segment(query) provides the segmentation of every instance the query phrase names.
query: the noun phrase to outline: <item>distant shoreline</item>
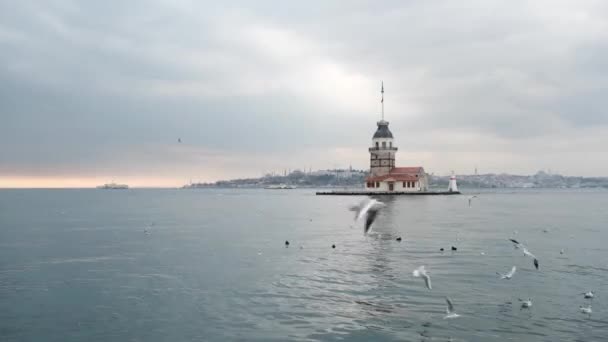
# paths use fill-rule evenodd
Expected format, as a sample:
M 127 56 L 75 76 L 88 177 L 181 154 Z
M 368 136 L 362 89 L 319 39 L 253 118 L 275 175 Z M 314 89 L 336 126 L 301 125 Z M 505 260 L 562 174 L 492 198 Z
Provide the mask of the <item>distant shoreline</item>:
M 324 170 L 313 173 L 307 173 L 296 171 L 282 176 L 270 175 L 258 178 L 237 179 L 220 181 L 209 183 L 193 183 L 185 185 L 184 189 L 213 188 L 260 188 L 282 184 L 290 185 L 300 188 L 333 188 L 362 189 L 368 172 L 364 170 Z M 463 188 L 471 188 L 496 189 L 509 188 L 513 189 L 530 188 L 564 189 L 569 188 L 575 189 L 580 188 L 608 188 L 608 177 L 586 177 L 564 176 L 556 174 L 551 174 L 540 171 L 535 174 L 526 176 L 505 174 L 456 175 L 458 185 Z M 447 189 L 450 176 L 437 176 L 429 174 L 429 189 Z
M 123 193 L 135 190 L 189 190 L 193 191 L 210 190 L 267 190 L 273 193 L 289 192 L 307 190 L 348 190 L 359 191 L 363 189 L 362 187 L 301 187 L 294 189 L 277 190 L 271 191 L 262 187 L 215 187 L 212 186 L 208 187 L 191 188 L 173 187 L 131 187 L 128 189 L 120 191 L 103 191 L 94 187 L 56 187 L 50 188 L 46 187 L 34 188 L 36 187 L 19 188 L 15 187 L 9 188 L 0 188 L 0 191 L 33 190 L 94 190 L 103 193 Z M 608 191 L 608 187 L 493 187 L 471 187 L 458 185 L 462 192 L 469 193 L 479 191 L 485 192 L 498 191 L 506 191 L 510 190 L 515 191 L 519 190 L 524 191 L 547 190 L 604 190 Z M 442 187 L 432 187 L 428 190 L 435 191 L 439 191 L 446 190 Z
M 135 189 L 243 189 L 261 189 L 271 186 L 283 184 L 293 186 L 298 189 L 346 189 L 350 190 L 363 189 L 364 180 L 368 173 L 364 170 L 323 170 L 307 173 L 296 171 L 281 176 L 273 175 L 267 175 L 263 177 L 227 180 L 208 183 L 191 183 L 184 186 L 137 186 L 120 190 L 124 192 Z M 557 174 L 551 174 L 540 171 L 533 175 L 490 174 L 470 175 L 456 175 L 459 188 L 470 190 L 515 189 L 608 189 L 608 177 L 594 177 L 564 176 Z M 437 176 L 429 174 L 430 190 L 447 190 L 449 176 Z M 0 187 L 0 190 L 19 189 L 94 189 L 100 191 L 110 191 L 114 193 L 114 189 L 97 189 L 93 186 L 90 187 Z M 295 189 L 282 189 L 283 192 Z

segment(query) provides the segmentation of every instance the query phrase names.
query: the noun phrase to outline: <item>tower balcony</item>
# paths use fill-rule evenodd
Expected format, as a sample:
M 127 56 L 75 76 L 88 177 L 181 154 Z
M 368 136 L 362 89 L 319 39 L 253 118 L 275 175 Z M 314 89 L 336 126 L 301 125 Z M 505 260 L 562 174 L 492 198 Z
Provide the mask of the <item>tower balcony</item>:
M 396 147 L 370 147 L 369 150 L 370 152 L 375 151 L 396 151 L 399 149 Z

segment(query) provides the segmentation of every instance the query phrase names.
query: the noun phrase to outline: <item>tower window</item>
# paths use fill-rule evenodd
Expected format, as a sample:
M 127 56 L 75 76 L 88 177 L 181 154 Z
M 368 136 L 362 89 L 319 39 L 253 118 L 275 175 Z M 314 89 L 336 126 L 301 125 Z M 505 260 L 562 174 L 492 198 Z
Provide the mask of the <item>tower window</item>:
M 375 144 L 377 149 L 378 147 L 379 149 L 379 142 L 376 142 Z
M 382 143 L 382 148 L 386 148 L 386 143 L 384 140 Z
M 389 142 L 389 147 L 392 148 L 392 142 Z

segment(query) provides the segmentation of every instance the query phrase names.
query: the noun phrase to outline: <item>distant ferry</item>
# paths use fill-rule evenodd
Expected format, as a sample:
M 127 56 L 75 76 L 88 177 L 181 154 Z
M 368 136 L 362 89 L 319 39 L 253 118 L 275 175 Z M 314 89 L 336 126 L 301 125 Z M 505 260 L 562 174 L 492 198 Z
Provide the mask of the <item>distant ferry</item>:
M 277 185 L 270 185 L 264 188 L 267 189 L 279 190 L 290 189 L 295 189 L 296 187 L 291 185 L 281 184 Z
M 127 189 L 129 188 L 128 185 L 124 184 L 119 184 L 112 182 L 113 183 L 109 183 L 99 186 L 97 186 L 97 189 L 119 189 L 119 190 L 123 189 Z

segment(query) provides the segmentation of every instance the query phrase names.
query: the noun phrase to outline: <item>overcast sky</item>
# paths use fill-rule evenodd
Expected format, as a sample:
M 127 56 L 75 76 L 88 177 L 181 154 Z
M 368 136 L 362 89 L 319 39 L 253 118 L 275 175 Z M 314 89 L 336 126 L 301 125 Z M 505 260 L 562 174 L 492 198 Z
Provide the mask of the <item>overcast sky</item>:
M 608 1 L 427 1 L 274 1 L 212 2 L 176 0 L 116 1 L 0 1 L 0 186 L 90 186 L 114 180 L 136 186 L 179 186 L 191 180 L 203 181 L 250 176 L 286 169 L 347 167 L 368 168 L 368 148 L 380 114 L 380 81 L 384 80 L 386 114 L 398 148 L 397 165 L 424 166 L 428 173 L 447 174 L 451 169 L 462 174 L 496 172 L 530 174 L 542 169 L 569 175 L 608 175 Z

